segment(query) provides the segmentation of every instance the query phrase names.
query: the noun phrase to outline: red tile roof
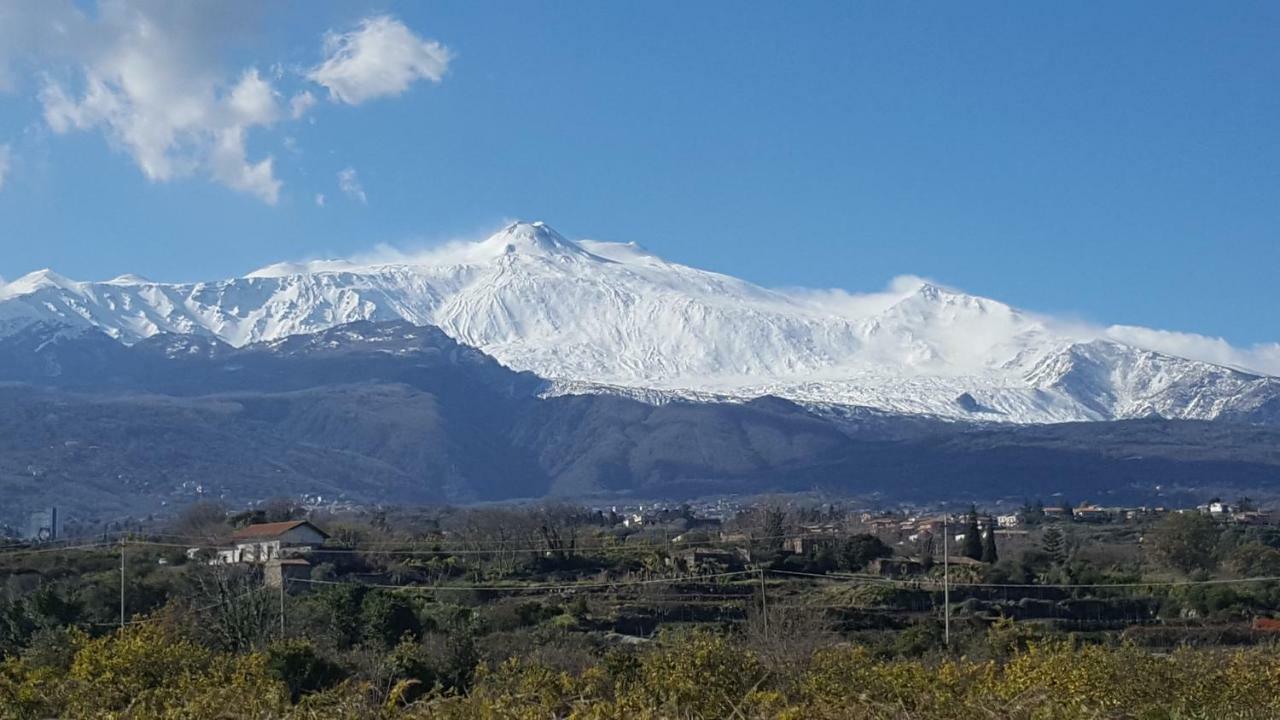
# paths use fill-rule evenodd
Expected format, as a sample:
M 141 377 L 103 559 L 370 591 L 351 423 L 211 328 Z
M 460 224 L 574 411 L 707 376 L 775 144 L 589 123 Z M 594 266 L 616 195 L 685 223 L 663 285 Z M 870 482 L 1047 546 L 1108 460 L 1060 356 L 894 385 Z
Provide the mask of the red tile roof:
M 275 538 L 295 528 L 306 525 L 324 537 L 328 538 L 328 535 L 308 521 L 300 520 L 298 521 L 291 521 L 255 524 L 236 530 L 232 535 L 232 540 L 240 540 L 266 538 Z

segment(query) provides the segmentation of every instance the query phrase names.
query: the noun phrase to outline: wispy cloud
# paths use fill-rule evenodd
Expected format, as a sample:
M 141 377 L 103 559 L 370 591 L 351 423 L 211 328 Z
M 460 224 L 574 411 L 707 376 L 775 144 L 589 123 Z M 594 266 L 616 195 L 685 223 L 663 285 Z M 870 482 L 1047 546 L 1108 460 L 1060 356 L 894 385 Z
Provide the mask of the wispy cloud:
M 441 83 L 453 56 L 450 50 L 438 42 L 420 38 L 401 22 L 389 16 L 378 16 L 362 20 L 355 29 L 344 33 L 328 33 L 325 42 L 327 58 L 307 74 L 307 78 L 328 89 L 331 100 L 354 105 L 378 98 L 401 95 L 418 79 Z
M 358 178 L 357 172 L 353 167 L 348 167 L 338 172 L 337 177 L 340 190 L 349 197 L 367 205 L 368 201 L 367 196 Z
M 1102 330 L 1100 335 L 1120 342 L 1176 356 L 1205 361 L 1236 368 L 1280 376 L 1280 343 L 1265 343 L 1244 347 L 1234 346 L 1222 338 L 1174 331 L 1158 330 L 1135 326 L 1113 325 Z
M 11 147 L 7 144 L 0 144 L 0 189 L 3 189 L 11 167 Z
M 294 95 L 290 101 L 290 117 L 293 119 L 301 119 L 308 111 L 317 102 L 315 96 L 309 91 L 303 91 Z
M 826 312 L 851 319 L 861 319 L 882 312 L 898 302 L 908 297 L 930 281 L 916 275 L 902 275 L 893 278 L 883 290 L 861 293 L 838 289 L 783 288 L 783 292 L 794 298 Z
M 445 237 L 411 239 L 399 244 L 379 243 L 367 251 L 343 255 L 332 254 L 328 255 L 318 254 L 302 259 L 274 264 L 254 271 L 251 275 L 266 276 L 332 271 L 354 271 L 388 265 L 452 265 L 491 260 L 491 253 L 485 250 L 483 241 L 493 235 L 497 228 L 509 225 L 512 221 L 508 219 L 491 224 L 487 223 L 481 228 L 469 233 Z

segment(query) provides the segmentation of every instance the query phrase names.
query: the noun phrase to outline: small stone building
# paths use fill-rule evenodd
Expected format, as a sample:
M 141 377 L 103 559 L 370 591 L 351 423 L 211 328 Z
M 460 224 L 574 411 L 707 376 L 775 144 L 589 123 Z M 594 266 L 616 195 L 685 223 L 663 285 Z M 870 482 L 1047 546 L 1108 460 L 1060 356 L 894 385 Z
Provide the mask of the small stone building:
M 868 572 L 884 577 L 897 578 L 915 576 L 925 572 L 924 563 L 917 559 L 902 557 L 891 557 L 872 560 L 868 567 Z
M 689 548 L 676 552 L 673 556 L 674 564 L 680 569 L 686 572 L 730 571 L 742 568 L 742 559 L 738 553 L 732 551 L 713 548 Z
M 311 576 L 312 565 L 308 560 L 301 558 L 286 558 L 266 561 L 263 570 L 263 580 L 265 585 L 269 587 L 279 587 L 288 580 L 297 579 L 309 580 Z
M 834 550 L 839 548 L 840 539 L 837 535 L 822 533 L 812 533 L 795 537 L 787 538 L 784 544 L 784 549 L 796 555 L 809 556 L 821 550 L 828 549 Z

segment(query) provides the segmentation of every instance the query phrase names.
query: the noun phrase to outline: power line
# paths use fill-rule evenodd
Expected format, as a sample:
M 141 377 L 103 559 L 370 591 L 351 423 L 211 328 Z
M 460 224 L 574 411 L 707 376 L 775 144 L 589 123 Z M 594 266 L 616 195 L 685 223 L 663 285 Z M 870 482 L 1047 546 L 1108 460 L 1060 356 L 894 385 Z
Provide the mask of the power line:
M 486 542 L 451 539 L 361 542 L 358 551 L 367 553 L 384 552 L 442 554 L 515 552 L 541 552 L 549 550 L 545 545 L 533 546 L 524 545 L 508 546 L 507 541 L 496 541 Z M 718 539 L 648 542 L 628 542 L 624 541 L 584 544 L 576 544 L 573 551 L 653 550 L 662 549 L 711 546 L 728 546 L 775 540 L 820 537 L 838 540 L 848 538 L 849 534 L 808 532 L 776 535 L 751 535 L 738 539 Z M 190 540 L 194 544 L 201 543 L 218 546 L 227 545 L 225 541 L 206 535 L 186 535 L 173 533 L 124 531 L 114 531 L 109 535 L 129 535 L 137 542 L 142 542 L 141 538 L 165 538 L 179 540 Z M 528 542 L 526 538 L 512 541 L 521 543 Z M 190 547 L 176 544 L 173 547 Z
M 72 546 L 67 546 L 47 548 L 38 548 L 23 550 L 7 551 L 0 554 L 0 559 L 19 556 L 44 554 L 70 551 L 89 550 L 107 548 L 116 544 L 112 542 L 102 541 L 102 542 Z
M 562 590 L 585 588 L 618 587 L 696 582 L 720 578 L 758 574 L 758 570 L 739 571 L 693 576 L 640 580 L 595 581 L 553 584 L 508 585 L 402 585 L 294 578 L 289 582 L 335 586 L 357 586 L 384 589 L 424 591 L 430 592 L 479 590 L 484 591 L 509 591 Z
M 1258 576 L 1254 577 L 1193 580 L 1142 581 L 1099 583 L 1012 583 L 950 582 L 946 584 L 952 587 L 1007 589 L 1130 589 L 1141 588 L 1203 586 L 1280 582 L 1280 576 Z M 815 573 L 791 570 L 767 569 L 766 573 L 830 580 L 841 580 L 917 588 L 928 585 L 938 585 L 939 581 L 927 578 L 915 579 L 888 578 L 866 574 L 844 573 Z M 126 545 L 189 549 L 188 545 L 123 538 L 116 542 L 100 542 L 70 546 L 37 548 L 0 553 L 0 560 L 11 557 L 54 553 L 102 550 L 119 544 L 122 548 Z M 315 551 L 316 555 L 333 554 L 419 555 L 457 554 L 463 551 L 407 550 L 371 550 L 360 548 L 320 548 Z M 592 583 L 569 583 L 571 584 L 511 586 L 433 586 L 425 589 L 482 589 L 505 590 L 586 587 Z M 660 583 L 758 573 L 759 569 L 682 578 L 641 581 L 606 581 L 594 584 L 602 586 Z M 402 588 L 423 586 L 378 585 L 363 583 L 353 583 L 374 587 Z M 289 582 L 303 582 L 339 584 L 334 581 L 307 580 L 295 578 Z M 544 547 L 519 550 L 514 552 L 553 552 Z M 478 554 L 488 554 L 495 551 L 471 551 Z
M 989 583 L 957 582 L 945 583 L 951 587 L 1011 589 L 1114 589 L 1196 587 L 1200 585 L 1221 585 L 1280 582 L 1280 575 L 1265 575 L 1251 578 L 1225 578 L 1202 580 L 1140 580 L 1122 583 Z M 798 570 L 764 570 L 771 574 L 831 580 L 856 580 L 860 582 L 894 585 L 901 587 L 921 588 L 925 585 L 939 585 L 938 580 L 926 578 L 918 579 L 883 578 L 876 575 L 844 573 L 808 573 Z M 103 550 L 116 544 L 152 547 L 189 548 L 188 544 L 166 543 L 136 539 L 120 538 L 118 542 L 99 542 L 60 547 L 46 547 L 0 553 L 0 558 L 61 552 L 73 552 Z M 359 547 L 343 548 L 321 548 L 314 551 L 318 556 L 336 552 L 342 555 L 456 555 L 459 551 L 368 550 Z M 507 552 L 555 552 L 545 546 Z M 514 585 L 495 585 L 487 589 L 519 589 Z M 483 555 L 494 551 L 470 551 Z M 755 573 L 760 570 L 745 570 L 741 573 Z M 486 585 L 475 585 L 474 589 L 484 589 Z M 573 585 L 556 585 L 556 587 L 573 587 Z M 717 577 L 717 575 L 703 575 L 703 577 Z M 461 589 L 460 584 L 450 586 Z M 405 585 L 388 585 L 397 588 Z M 293 579 L 299 582 L 313 581 Z M 586 551 L 577 547 L 575 551 Z M 521 585 L 528 588 L 533 585 Z
M 1157 581 L 1114 583 L 1060 583 L 1024 584 L 957 582 L 949 583 L 953 587 L 1027 589 L 1086 589 L 1170 587 L 1273 582 L 1280 581 L 1280 576 L 1257 576 L 1259 577 L 1174 581 Z M 767 570 L 771 573 L 831 580 L 844 580 L 891 585 L 917 587 L 926 584 L 939 585 L 938 581 L 929 579 L 908 580 L 867 575 L 832 573 L 824 574 L 782 570 Z
M 628 552 L 639 550 L 663 550 L 663 545 L 656 545 L 640 547 L 633 545 L 561 548 L 550 548 L 544 545 L 539 547 L 504 548 L 494 549 L 383 549 L 318 547 L 316 553 L 406 556 L 453 556 L 472 555 L 489 556 L 504 553 L 521 553 L 538 554 L 559 552 L 569 554 L 573 553 Z M 131 540 L 132 544 L 189 549 L 192 545 L 139 540 Z M 228 546 L 213 546 L 208 549 L 227 549 Z M 686 547 L 682 542 L 679 547 Z
M 264 586 L 252 589 L 239 595 L 210 604 L 194 608 L 184 608 L 183 612 L 194 614 L 202 613 L 245 598 L 257 593 L 262 592 L 268 588 Z M 138 619 L 129 619 L 124 622 L 124 626 L 131 626 L 151 623 L 161 621 L 165 617 L 154 615 Z M 96 626 L 117 627 L 120 623 L 89 623 Z

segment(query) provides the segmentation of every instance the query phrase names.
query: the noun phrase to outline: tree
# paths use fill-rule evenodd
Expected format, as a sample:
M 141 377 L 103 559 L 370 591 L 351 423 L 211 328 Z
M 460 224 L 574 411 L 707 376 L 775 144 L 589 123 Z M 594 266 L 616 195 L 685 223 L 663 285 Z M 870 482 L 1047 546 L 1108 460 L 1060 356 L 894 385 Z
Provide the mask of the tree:
M 1280 551 L 1259 542 L 1250 542 L 1241 545 L 1234 549 L 1228 561 L 1229 566 L 1237 573 L 1246 577 L 1272 577 L 1280 575 Z
M 829 543 L 821 543 L 816 549 L 813 555 L 813 564 L 815 572 L 829 572 L 839 567 L 839 561 L 833 544 Z
M 1055 564 L 1061 564 L 1065 562 L 1066 558 L 1066 544 L 1064 535 L 1058 527 L 1050 525 L 1044 532 L 1042 539 L 1042 546 L 1045 552 L 1052 560 Z
M 383 694 L 389 698 L 398 697 L 401 702 L 411 702 L 425 693 L 430 691 L 440 678 L 435 667 L 429 650 L 422 643 L 406 638 L 382 657 L 380 668 Z
M 1172 567 L 1185 573 L 1211 570 L 1217 565 L 1213 553 L 1220 533 L 1216 524 L 1210 517 L 1197 513 L 1175 513 L 1168 517 L 1151 530 L 1150 545 L 1157 558 Z
M 304 694 L 318 691 L 332 686 L 343 679 L 346 673 L 340 665 L 321 654 L 309 640 L 279 640 L 267 649 L 267 668 L 273 676 L 282 681 L 288 686 L 291 700 L 295 702 Z
M 983 546 L 980 528 L 979 527 L 976 506 L 971 506 L 968 516 L 968 525 L 966 529 L 964 541 L 963 552 L 964 556 L 976 560 L 981 560 L 983 555 Z
M 547 556 L 561 563 L 573 557 L 576 549 L 578 527 L 586 518 L 582 517 L 579 509 L 566 505 L 545 505 L 538 512 L 538 533 L 545 545 Z
M 170 526 L 173 532 L 186 538 L 203 540 L 212 543 L 224 539 L 230 530 L 227 507 L 219 503 L 206 501 L 192 503 L 183 510 Z
M 513 509 L 492 507 L 494 508 L 477 508 L 461 512 L 449 520 L 447 529 L 458 537 L 462 548 L 469 552 L 483 552 L 492 568 L 501 576 L 515 572 L 522 561 L 530 558 L 529 549 L 545 541 L 536 518 L 532 512 L 521 512 Z
M 987 522 L 987 530 L 983 544 L 981 558 L 982 562 L 992 564 L 998 562 L 999 558 L 995 540 L 995 523 L 993 518 L 988 515 Z
M 762 533 L 762 540 L 766 548 L 775 552 L 780 552 L 784 545 L 786 529 L 785 520 L 785 511 L 781 506 L 771 505 L 764 510 Z
M 1044 504 L 1042 500 L 1037 499 L 1035 503 L 1025 502 L 1019 512 L 1022 517 L 1024 523 L 1030 526 L 1034 526 L 1043 522 L 1044 518 Z
M 933 566 L 936 544 L 935 537 L 931 534 L 924 534 L 917 543 L 917 553 L 926 570 Z
M 70 624 L 75 619 L 73 615 L 65 613 L 72 607 L 60 598 L 51 586 L 46 585 L 37 590 L 32 596 L 23 599 L 9 600 L 0 599 L 0 658 L 16 654 L 30 643 L 34 635 L 41 630 L 48 630 Z
M 289 498 L 281 497 L 273 497 L 262 502 L 257 508 L 237 513 L 230 518 L 232 524 L 239 527 L 257 523 L 263 523 L 278 522 L 301 519 L 306 516 L 306 510 Z
M 266 592 L 260 567 L 218 564 L 199 568 L 192 577 L 196 592 L 192 605 L 210 608 L 205 612 L 204 621 L 198 626 L 207 643 L 227 650 L 242 651 L 264 647 L 276 631 L 279 622 L 278 605 L 274 593 Z
M 412 605 L 402 596 L 379 590 L 373 590 L 364 597 L 361 610 L 361 620 L 366 639 L 379 644 L 386 648 L 394 648 L 406 634 L 416 640 L 422 633 L 422 625 Z
M 864 533 L 851 536 L 845 540 L 841 547 L 840 556 L 841 569 L 848 571 L 855 571 L 863 569 L 870 562 L 875 559 L 891 556 L 894 551 L 874 535 Z

